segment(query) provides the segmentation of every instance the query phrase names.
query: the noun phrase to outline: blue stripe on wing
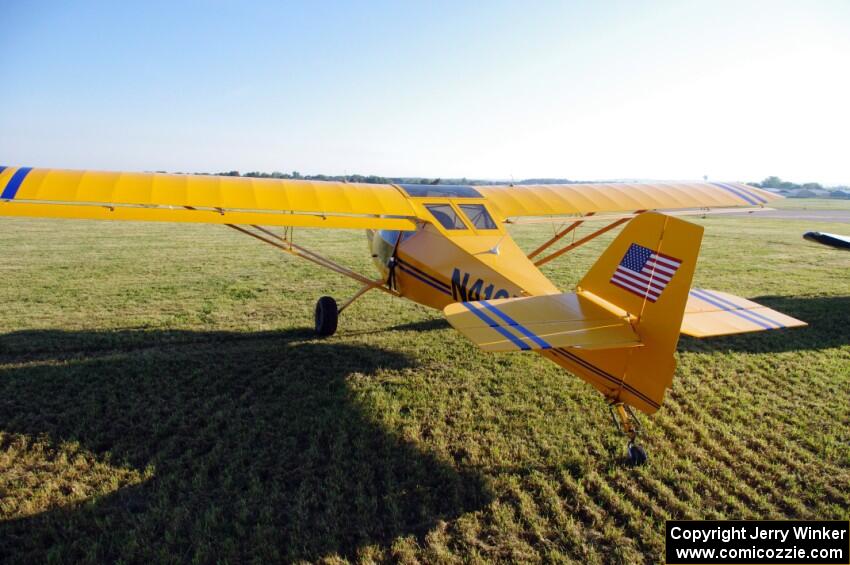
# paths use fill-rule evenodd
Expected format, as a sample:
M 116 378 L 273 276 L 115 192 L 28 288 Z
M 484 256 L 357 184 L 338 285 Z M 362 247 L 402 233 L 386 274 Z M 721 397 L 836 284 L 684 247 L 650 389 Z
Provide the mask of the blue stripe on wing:
M 32 169 L 31 167 L 22 167 L 15 172 L 0 195 L 0 199 L 14 199 L 17 192 L 22 182 Z
M 734 187 L 720 183 L 711 183 L 712 185 L 722 189 L 742 199 L 748 203 L 752 205 L 758 205 L 758 201 L 755 200 L 754 197 Z

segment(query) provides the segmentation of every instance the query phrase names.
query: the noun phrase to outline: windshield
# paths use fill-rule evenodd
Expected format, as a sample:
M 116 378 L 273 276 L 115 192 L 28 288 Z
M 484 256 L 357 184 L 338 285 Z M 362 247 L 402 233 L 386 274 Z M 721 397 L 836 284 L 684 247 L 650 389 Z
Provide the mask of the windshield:
M 405 184 L 398 185 L 403 188 L 409 196 L 418 198 L 427 197 L 469 198 L 481 198 L 482 195 L 476 190 L 470 186 L 456 185 L 427 185 Z

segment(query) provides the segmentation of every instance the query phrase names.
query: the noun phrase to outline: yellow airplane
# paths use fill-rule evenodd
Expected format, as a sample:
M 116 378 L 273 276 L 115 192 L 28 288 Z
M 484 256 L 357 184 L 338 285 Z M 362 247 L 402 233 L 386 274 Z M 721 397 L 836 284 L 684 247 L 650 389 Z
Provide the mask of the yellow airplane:
M 618 428 L 628 436 L 628 460 L 635 465 L 646 461 L 646 451 L 635 442 L 640 427 L 632 407 L 650 415 L 658 410 L 675 371 L 674 354 L 680 334 L 701 337 L 801 326 L 805 323 L 748 300 L 718 291 L 690 288 L 704 228 L 678 218 L 683 215 L 758 210 L 778 195 L 739 183 L 632 183 L 496 186 L 394 185 L 168 174 L 106 172 L 0 167 L 0 215 L 108 220 L 219 223 L 362 283 L 360 290 L 340 306 L 329 296 L 318 298 L 314 325 L 319 336 L 335 333 L 339 314 L 367 291 L 375 289 L 442 310 L 450 324 L 485 351 L 534 351 L 582 378 L 604 395 Z M 293 242 L 293 227 L 365 228 L 380 278 L 367 277 Z M 575 292 L 563 293 L 538 267 L 625 223 L 625 227 L 577 285 Z M 513 223 L 546 221 L 561 224 L 554 237 L 529 253 L 521 250 L 505 229 Z M 563 246 L 566 236 L 588 221 L 605 221 L 605 225 Z

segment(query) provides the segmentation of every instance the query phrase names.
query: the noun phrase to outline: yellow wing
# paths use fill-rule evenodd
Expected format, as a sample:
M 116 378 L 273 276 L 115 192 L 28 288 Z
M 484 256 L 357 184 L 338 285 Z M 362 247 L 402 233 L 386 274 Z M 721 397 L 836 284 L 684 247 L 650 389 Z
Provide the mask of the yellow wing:
M 694 288 L 690 291 L 681 329 L 683 334 L 695 337 L 707 337 L 794 327 L 806 326 L 806 323 L 743 298 L 719 291 Z
M 593 184 L 486 186 L 476 188 L 498 212 L 502 221 L 511 217 L 532 216 L 545 216 L 643 210 L 669 210 L 695 208 L 717 208 L 751 206 L 760 206 L 782 197 L 766 191 L 738 183 L 595 183 Z
M 639 338 L 632 328 L 627 318 L 621 317 L 579 294 L 556 294 L 550 295 L 457 303 L 451 304 L 443 310 L 452 326 L 486 351 L 507 351 L 540 350 L 557 348 L 605 349 L 610 348 L 636 347 L 641 345 Z
M 406 195 L 392 185 L 171 174 L 80 171 L 30 168 L 0 167 L 0 216 L 25 216 L 70 218 L 214 223 L 219 224 L 258 224 L 262 225 L 411 230 L 415 228 L 415 213 Z

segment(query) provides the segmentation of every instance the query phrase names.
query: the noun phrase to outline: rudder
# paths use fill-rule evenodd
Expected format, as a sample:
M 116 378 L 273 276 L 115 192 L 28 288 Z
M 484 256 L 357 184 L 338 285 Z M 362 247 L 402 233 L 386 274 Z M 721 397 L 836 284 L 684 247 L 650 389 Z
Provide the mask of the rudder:
M 643 347 L 602 351 L 562 350 L 555 355 L 600 390 L 609 400 L 625 402 L 647 413 L 655 412 L 659 408 L 666 389 L 670 386 L 675 368 L 674 355 L 702 238 L 703 227 L 655 212 L 642 213 L 631 221 L 598 259 L 578 285 L 579 293 L 603 304 L 620 309 L 629 315 L 634 329 L 640 337 Z

